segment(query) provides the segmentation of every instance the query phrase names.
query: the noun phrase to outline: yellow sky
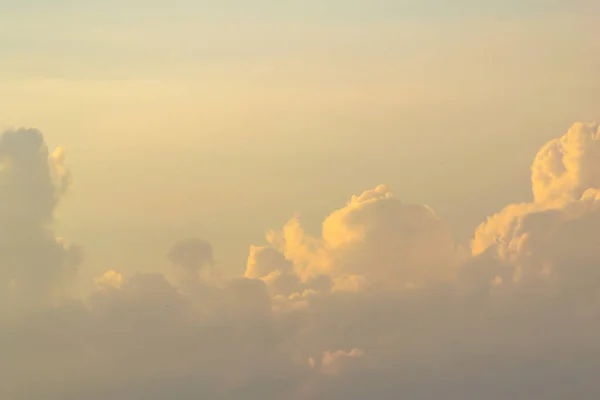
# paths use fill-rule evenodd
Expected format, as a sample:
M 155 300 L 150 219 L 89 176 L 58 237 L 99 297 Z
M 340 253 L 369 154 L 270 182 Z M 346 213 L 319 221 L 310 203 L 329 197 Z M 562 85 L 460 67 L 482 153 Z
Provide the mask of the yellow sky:
M 0 400 L 163 399 L 277 400 L 462 399 L 510 400 L 600 399 L 600 318 L 600 125 L 600 38 L 597 27 L 600 3 L 592 0 L 255 0 L 103 0 L 3 0 L 0 9 Z
M 511 196 L 528 197 L 527 181 L 521 181 L 521 192 L 504 186 L 529 166 L 531 154 L 541 143 L 577 120 L 593 120 L 598 110 L 596 72 L 600 61 L 596 51 L 598 40 L 588 27 L 589 14 L 554 12 L 512 18 L 495 16 L 434 19 L 419 17 L 362 23 L 340 20 L 282 20 L 238 17 L 199 24 L 181 14 L 160 20 L 148 11 L 148 23 L 86 12 L 75 18 L 64 13 L 37 13 L 20 20 L 23 10 L 6 16 L 0 30 L 10 45 L 0 64 L 0 123 L 6 126 L 31 126 L 42 130 L 51 146 L 60 145 L 67 149 L 76 184 L 60 215 L 61 227 L 71 236 L 82 236 L 102 259 L 88 261 L 96 266 L 129 264 L 137 251 L 117 256 L 104 251 L 117 242 L 158 249 L 167 248 L 173 234 L 195 234 L 211 237 L 224 262 L 233 266 L 246 256 L 246 244 L 292 212 L 304 212 L 317 230 L 320 218 L 345 195 L 386 181 L 405 200 L 431 203 L 451 221 L 465 241 L 473 225 Z M 473 192 L 491 191 L 480 203 L 470 204 Z M 235 225 L 234 233 L 222 227 Z

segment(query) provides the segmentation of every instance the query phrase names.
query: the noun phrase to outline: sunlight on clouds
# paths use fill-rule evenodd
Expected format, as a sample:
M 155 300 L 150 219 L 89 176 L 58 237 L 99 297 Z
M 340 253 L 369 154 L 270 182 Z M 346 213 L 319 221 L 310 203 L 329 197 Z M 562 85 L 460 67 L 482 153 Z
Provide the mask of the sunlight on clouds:
M 56 301 L 56 296 L 63 291 L 66 283 L 75 276 L 76 267 L 81 261 L 81 250 L 70 246 L 61 238 L 56 237 L 50 228 L 54 211 L 65 190 L 67 172 L 63 167 L 64 157 L 60 152 L 50 155 L 40 132 L 30 129 L 5 131 L 0 138 L 0 158 L 10 161 L 10 168 L 2 172 L 4 176 L 0 191 L 0 264 L 4 266 L 0 272 L 0 282 L 16 282 L 15 293 L 23 302 L 34 304 Z M 55 171 L 63 178 L 56 182 L 51 178 Z
M 335 352 L 327 351 L 323 354 L 322 358 L 318 361 L 313 358 L 309 358 L 309 364 L 311 368 L 316 369 L 326 374 L 336 374 L 340 373 L 345 364 L 353 359 L 357 359 L 364 356 L 364 352 L 358 349 L 353 349 L 349 351 L 340 350 Z
M 303 283 L 326 276 L 334 282 L 337 290 L 355 290 L 363 285 L 407 287 L 413 285 L 419 285 L 431 280 L 447 279 L 452 276 L 463 252 L 455 242 L 449 229 L 428 206 L 405 204 L 396 198 L 383 184 L 358 196 L 353 196 L 346 206 L 334 212 L 325 219 L 322 226 L 322 239 L 306 235 L 296 217 L 286 224 L 281 232 L 270 232 L 268 239 L 281 254 L 279 263 L 283 264 L 283 257 L 291 264 Z M 248 266 L 251 274 L 256 267 L 254 262 Z
M 400 393 L 427 399 L 489 398 L 494 399 L 568 398 L 578 393 L 600 395 L 595 372 L 600 368 L 598 339 L 600 300 L 600 255 L 597 244 L 600 233 L 600 171 L 596 167 L 597 125 L 576 124 L 562 137 L 542 147 L 532 166 L 533 202 L 509 205 L 475 229 L 470 255 L 455 242 L 446 223 L 428 206 L 403 203 L 384 184 L 354 196 L 323 220 L 321 236 L 306 235 L 297 216 L 267 235 L 265 246 L 250 246 L 245 273 L 225 279 L 209 242 L 195 238 L 177 241 L 166 255 L 176 273 L 172 282 L 165 273 L 137 273 L 124 276 L 111 268 L 94 279 L 95 289 L 83 299 L 72 298 L 68 291 L 83 260 L 82 250 L 53 233 L 53 212 L 71 182 L 63 150 L 50 153 L 39 131 L 9 130 L 0 137 L 0 157 L 13 163 L 0 187 L 0 244 L 3 250 L 0 259 L 0 327 L 0 377 L 4 392 L 12 398 L 62 400 L 88 398 L 140 399 L 158 398 L 287 399 L 396 399 Z
M 0 8 L 0 126 L 31 126 L 0 131 L 0 400 L 417 400 L 584 400 L 600 398 L 600 126 L 594 123 L 568 124 L 598 117 L 598 1 L 428 0 L 210 2 L 185 0 L 169 5 L 145 1 L 6 0 Z
M 122 286 L 123 279 L 122 275 L 117 272 L 113 270 L 106 271 L 102 276 L 95 278 L 95 283 L 97 288 L 101 290 L 112 289 L 118 289 Z
M 561 268 L 576 268 L 563 264 L 568 261 L 562 258 L 571 253 L 590 262 L 594 260 L 596 237 L 600 232 L 594 225 L 600 210 L 600 165 L 598 161 L 600 154 L 600 131 L 597 124 L 587 124 L 577 123 L 566 134 L 549 142 L 540 149 L 532 165 L 532 187 L 534 199 L 531 203 L 509 205 L 497 214 L 491 217 L 476 230 L 472 245 L 473 254 L 478 255 L 490 250 L 514 264 L 514 269 L 509 271 L 511 280 L 534 279 L 560 272 Z M 558 251 L 562 253 L 560 262 L 554 259 Z
M 66 156 L 66 149 L 59 147 L 50 155 L 49 159 L 52 169 L 52 175 L 57 181 L 56 185 L 59 190 L 64 194 L 69 188 L 72 183 L 70 171 L 66 168 L 65 164 Z
M 532 182 L 535 201 L 541 203 L 558 201 L 562 199 L 569 200 L 580 198 L 587 189 L 600 187 L 600 126 L 596 124 L 587 124 L 579 123 L 572 126 L 570 130 L 562 137 L 549 142 L 539 151 L 532 166 Z

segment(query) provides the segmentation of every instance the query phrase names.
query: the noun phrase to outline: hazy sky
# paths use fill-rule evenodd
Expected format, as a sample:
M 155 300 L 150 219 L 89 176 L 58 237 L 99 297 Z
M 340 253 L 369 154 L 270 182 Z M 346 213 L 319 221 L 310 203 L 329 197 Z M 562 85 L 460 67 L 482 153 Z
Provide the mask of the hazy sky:
M 44 132 L 50 145 L 66 146 L 77 182 L 59 221 L 66 234 L 84 239 L 89 250 L 98 254 L 90 263 L 125 265 L 151 243 L 154 252 L 168 245 L 174 236 L 196 234 L 212 239 L 219 259 L 232 264 L 244 260 L 248 244 L 294 212 L 301 212 L 314 229 L 329 209 L 350 194 L 386 182 L 401 199 L 428 203 L 449 219 L 458 233 L 466 239 L 475 223 L 509 199 L 528 197 L 528 181 L 512 182 L 523 175 L 537 146 L 575 122 L 595 119 L 598 108 L 598 39 L 595 30 L 594 2 L 538 1 L 306 1 L 207 2 L 203 1 L 3 1 L 0 16 L 0 125 L 36 127 Z M 136 251 L 106 251 L 117 244 Z
M 561 158 L 550 152 L 560 165 L 578 165 L 564 180 L 555 164 L 534 163 L 534 156 L 546 143 L 565 134 L 574 123 L 600 120 L 600 38 L 597 27 L 600 5 L 594 0 L 456 0 L 434 0 L 176 1 L 0 0 L 0 129 L 31 127 L 40 130 L 51 152 L 59 145 L 66 151 L 51 156 L 51 171 L 72 171 L 59 205 L 53 202 L 47 183 L 35 173 L 18 175 L 22 186 L 4 183 L 5 224 L 16 223 L 34 208 L 43 226 L 45 211 L 55 210 L 53 232 L 82 247 L 83 255 L 65 256 L 67 265 L 78 265 L 78 279 L 70 287 L 91 291 L 97 278 L 110 269 L 109 286 L 137 272 L 163 272 L 171 276 L 168 253 L 176 241 L 196 237 L 211 242 L 215 264 L 223 275 L 242 275 L 247 268 L 250 244 L 264 244 L 266 231 L 280 229 L 293 215 L 299 215 L 306 234 L 292 223 L 290 243 L 270 242 L 277 256 L 294 267 L 294 272 L 308 283 L 311 267 L 339 279 L 331 268 L 337 268 L 361 281 L 363 264 L 407 265 L 400 280 L 405 284 L 431 276 L 405 272 L 440 264 L 464 265 L 487 263 L 476 250 L 494 249 L 521 273 L 524 268 L 495 238 L 504 235 L 519 243 L 531 226 L 505 222 L 558 207 L 570 216 L 577 215 L 584 188 L 596 189 L 594 156 L 584 157 L 576 150 Z M 445 223 L 440 232 L 422 212 L 399 211 L 367 244 L 341 256 L 331 249 L 334 232 L 328 236 L 322 222 L 364 190 L 367 198 L 386 198 L 388 191 L 403 203 L 428 204 Z M 0 145 L 0 174 L 11 174 L 12 159 L 31 160 L 39 143 L 32 137 Z M 551 199 L 521 205 L 476 231 L 475 227 L 508 204 L 533 202 L 532 178 Z M 438 249 L 440 259 L 420 260 L 421 253 L 403 255 L 412 245 Z M 387 215 L 386 206 L 355 221 L 370 233 L 371 220 Z M 408 232 L 433 232 L 412 242 L 394 229 L 409 220 Z M 396 279 L 396 272 L 385 267 L 365 280 Z M 352 354 L 352 346 L 332 358 L 362 357 L 363 348 Z M 552 197 L 555 191 L 573 194 L 568 201 Z M 26 297 L 46 286 L 36 280 Z M 36 399 L 35 394 L 21 395 L 16 391 L 15 399 Z M 338 228 L 352 237 L 360 228 Z M 391 248 L 375 245 L 391 236 Z M 531 174 L 531 165 L 542 165 L 540 175 Z M 18 278 L 11 272 L 1 276 L 9 283 Z M 509 249 L 528 254 L 521 243 Z M 24 239 L 29 228 L 14 228 Z M 386 255 L 393 248 L 403 256 Z M 28 185 L 39 188 L 23 194 Z M 330 226 L 345 225 L 342 218 Z

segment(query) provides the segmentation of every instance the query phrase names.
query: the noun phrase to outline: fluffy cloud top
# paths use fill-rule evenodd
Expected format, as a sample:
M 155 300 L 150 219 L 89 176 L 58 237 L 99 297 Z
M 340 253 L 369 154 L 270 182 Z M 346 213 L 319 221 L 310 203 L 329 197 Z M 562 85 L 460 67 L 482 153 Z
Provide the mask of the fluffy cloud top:
M 594 267 L 600 260 L 597 245 L 600 238 L 600 229 L 598 223 L 600 216 L 600 130 L 597 124 L 575 124 L 565 135 L 544 145 L 537 155 L 532 166 L 533 202 L 509 205 L 477 228 L 472 245 L 473 255 L 495 254 L 499 260 L 509 261 L 502 273 L 505 281 L 537 281 L 545 278 L 557 285 L 571 284 L 575 286 L 599 279 L 598 269 Z
M 549 142 L 539 150 L 532 167 L 532 187 L 535 201 L 540 203 L 579 199 L 585 191 L 591 188 L 600 188 L 600 127 L 596 124 L 587 124 L 579 123 L 572 126 L 566 134 Z
M 533 199 L 530 203 L 509 205 L 475 229 L 470 255 L 455 243 L 448 227 L 428 206 L 404 204 L 383 185 L 362 193 L 325 219 L 320 237 L 305 234 L 297 217 L 267 235 L 266 246 L 251 246 L 245 276 L 225 280 L 199 274 L 205 267 L 215 265 L 211 243 L 195 239 L 176 243 L 167 256 L 180 271 L 174 284 L 161 274 L 138 273 L 127 277 L 112 269 L 96 279 L 97 290 L 81 301 L 63 296 L 81 256 L 53 235 L 52 214 L 70 181 L 62 150 L 50 155 L 39 132 L 28 130 L 5 132 L 0 141 L 0 292 L 9 312 L 0 314 L 0 392 L 5 399 L 221 399 L 239 400 L 392 399 L 594 399 L 600 396 L 600 339 L 600 271 L 599 231 L 600 170 L 596 169 L 597 125 L 576 124 L 566 135 L 543 146 L 532 167 Z
M 422 205 L 405 204 L 395 197 L 383 184 L 358 196 L 353 196 L 346 206 L 334 212 L 324 220 L 322 227 L 322 237 L 316 238 L 305 234 L 296 217 L 285 225 L 281 232 L 271 232 L 268 237 L 272 247 L 281 253 L 278 257 L 271 251 L 271 255 L 292 264 L 295 272 L 304 283 L 325 276 L 333 280 L 335 290 L 361 290 L 365 288 L 397 289 L 421 285 L 433 280 L 448 279 L 453 275 L 462 253 L 454 241 L 449 227 L 429 207 Z M 253 273 L 256 264 L 249 264 L 249 273 Z

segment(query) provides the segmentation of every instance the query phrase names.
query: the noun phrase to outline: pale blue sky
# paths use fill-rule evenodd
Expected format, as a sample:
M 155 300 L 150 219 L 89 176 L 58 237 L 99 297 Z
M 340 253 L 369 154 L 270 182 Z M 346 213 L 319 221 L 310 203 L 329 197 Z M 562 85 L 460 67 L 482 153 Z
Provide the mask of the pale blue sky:
M 260 244 L 264 231 L 281 225 L 298 210 L 313 230 L 328 212 L 343 205 L 352 194 L 385 182 L 401 199 L 428 203 L 449 219 L 463 240 L 478 221 L 507 202 L 528 198 L 528 165 L 540 144 L 562 133 L 573 121 L 598 119 L 600 84 L 597 74 L 600 64 L 595 1 L 314 1 L 36 1 L 3 1 L 0 7 L 0 126 L 33 126 L 44 131 L 49 144 L 66 146 L 77 185 L 61 210 L 60 225 L 66 236 L 88 248 L 88 265 L 93 273 L 110 266 L 124 271 L 134 258 L 146 257 L 147 268 L 159 268 L 169 244 L 194 233 L 214 242 L 217 258 L 231 268 L 241 268 L 249 244 Z

